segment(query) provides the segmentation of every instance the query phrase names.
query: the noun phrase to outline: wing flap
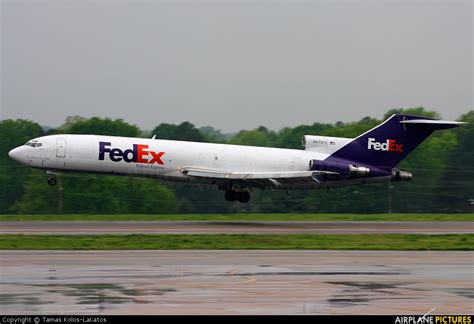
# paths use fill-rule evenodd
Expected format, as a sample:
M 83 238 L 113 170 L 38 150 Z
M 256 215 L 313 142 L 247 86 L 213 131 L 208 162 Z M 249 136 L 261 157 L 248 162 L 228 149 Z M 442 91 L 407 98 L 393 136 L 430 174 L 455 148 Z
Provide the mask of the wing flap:
M 234 180 L 238 179 L 242 180 L 253 179 L 266 179 L 273 178 L 271 179 L 286 178 L 311 177 L 316 171 L 298 171 L 276 172 L 241 172 L 225 171 L 209 169 L 191 168 L 182 168 L 181 172 L 189 176 L 200 177 L 214 178 L 223 179 L 230 179 Z
M 210 169 L 190 167 L 185 167 L 180 170 L 182 173 L 192 177 L 197 177 L 222 180 L 243 181 L 247 183 L 253 183 L 260 187 L 296 187 L 313 185 L 318 182 L 317 176 L 322 175 L 339 175 L 339 173 L 327 171 L 296 171 L 274 172 L 239 172 Z

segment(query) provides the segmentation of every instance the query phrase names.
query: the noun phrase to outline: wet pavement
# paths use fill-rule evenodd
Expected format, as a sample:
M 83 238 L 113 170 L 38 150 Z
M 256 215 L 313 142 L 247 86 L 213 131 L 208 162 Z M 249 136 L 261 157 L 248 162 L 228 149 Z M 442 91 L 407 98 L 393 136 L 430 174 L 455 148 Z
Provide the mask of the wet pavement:
M 215 251 L 149 251 L 0 251 L 0 313 L 5 314 L 423 314 L 434 308 L 432 314 L 472 314 L 474 310 L 474 252 L 426 251 L 254 251 L 249 250 Z

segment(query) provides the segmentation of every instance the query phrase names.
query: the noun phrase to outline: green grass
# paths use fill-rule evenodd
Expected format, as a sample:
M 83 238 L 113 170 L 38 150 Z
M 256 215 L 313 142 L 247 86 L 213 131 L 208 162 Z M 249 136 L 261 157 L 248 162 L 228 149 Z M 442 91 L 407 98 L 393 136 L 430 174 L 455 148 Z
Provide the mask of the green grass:
M 0 235 L 0 249 L 7 250 L 17 249 L 40 250 L 121 250 L 148 249 L 188 249 L 192 250 L 209 249 L 274 249 L 323 250 L 436 250 L 457 250 L 470 251 L 474 250 L 474 234 L 446 235 L 420 235 L 408 234 L 360 235 L 253 235 L 246 234 L 236 235 L 176 235 L 172 234 L 156 235 L 149 235 L 142 234 L 138 235 L 4 235 Z
M 155 215 L 133 214 L 63 214 L 29 215 L 0 215 L 0 221 L 474 221 L 474 214 L 315 214 L 293 213 L 281 213 L 277 214 L 171 214 Z

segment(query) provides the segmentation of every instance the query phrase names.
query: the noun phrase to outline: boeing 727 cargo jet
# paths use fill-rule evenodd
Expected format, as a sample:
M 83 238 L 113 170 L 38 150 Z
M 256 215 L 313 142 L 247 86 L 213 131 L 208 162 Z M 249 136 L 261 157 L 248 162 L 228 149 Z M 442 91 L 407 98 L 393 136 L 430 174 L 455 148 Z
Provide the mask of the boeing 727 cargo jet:
M 347 138 L 307 135 L 303 136 L 303 150 L 165 140 L 92 135 L 73 135 L 63 134 L 40 137 L 10 151 L 8 156 L 28 166 L 46 170 L 49 185 L 55 185 L 57 175 L 61 172 L 86 172 L 119 175 L 152 177 L 156 179 L 215 185 L 220 189 L 225 191 L 225 200 L 245 203 L 250 200 L 250 191 L 255 188 L 277 190 L 326 188 L 384 181 L 411 180 L 413 174 L 394 168 L 403 159 L 434 131 L 456 127 L 463 122 L 436 120 L 429 118 L 409 115 L 395 114 L 381 124 L 355 138 Z

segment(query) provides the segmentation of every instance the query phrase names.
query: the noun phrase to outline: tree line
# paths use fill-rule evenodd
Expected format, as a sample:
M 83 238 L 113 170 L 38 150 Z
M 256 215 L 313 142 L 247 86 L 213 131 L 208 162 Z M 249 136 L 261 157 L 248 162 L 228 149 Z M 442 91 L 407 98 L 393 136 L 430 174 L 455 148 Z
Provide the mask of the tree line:
M 262 126 L 252 130 L 243 130 L 234 134 L 226 134 L 211 127 L 198 128 L 188 121 L 178 125 L 162 123 L 148 133 L 121 119 L 70 117 L 58 128 L 46 129 L 34 121 L 24 120 L 0 120 L 0 213 L 138 213 L 142 214 L 181 213 L 290 212 L 369 213 L 398 212 L 474 212 L 474 110 L 459 116 L 459 120 L 469 122 L 466 126 L 434 133 L 397 167 L 414 173 L 414 178 L 412 182 L 388 183 L 324 190 L 264 191 L 254 190 L 251 203 L 245 205 L 225 202 L 223 193 L 213 186 L 166 183 L 139 177 L 122 177 L 68 173 L 60 176 L 58 187 L 48 187 L 44 172 L 21 165 L 8 157 L 8 151 L 33 138 L 45 135 L 66 133 L 71 134 L 91 134 L 136 137 L 150 137 L 155 134 L 157 138 L 166 139 L 301 149 L 302 135 L 319 135 L 345 137 L 354 137 L 379 124 L 382 120 L 366 117 L 359 121 L 347 123 L 338 122 L 334 124 L 316 122 L 312 124 L 289 127 L 274 131 Z M 419 107 L 406 109 L 392 109 L 385 114 L 384 119 L 396 112 L 440 118 L 439 113 Z

